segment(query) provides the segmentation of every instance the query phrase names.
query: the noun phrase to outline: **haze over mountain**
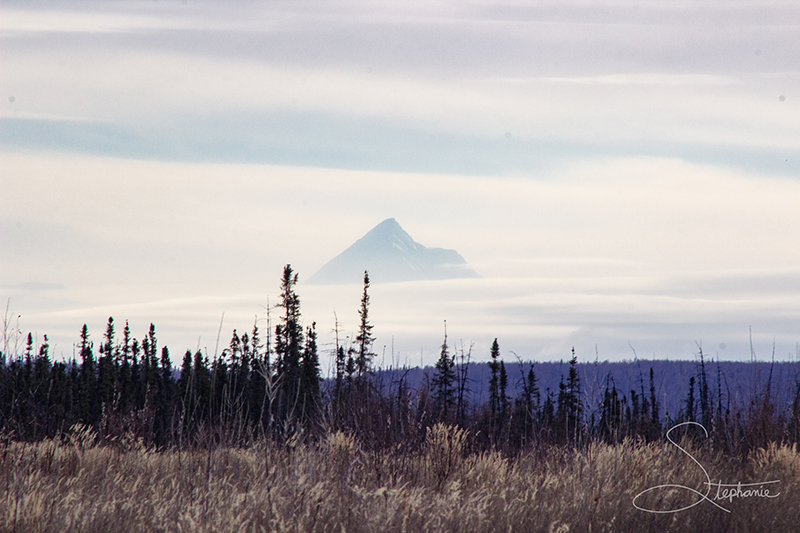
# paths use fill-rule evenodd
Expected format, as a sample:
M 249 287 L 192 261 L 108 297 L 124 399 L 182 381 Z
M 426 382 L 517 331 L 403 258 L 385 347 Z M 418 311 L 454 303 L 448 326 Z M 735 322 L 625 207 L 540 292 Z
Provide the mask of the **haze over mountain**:
M 428 248 L 416 242 L 397 222 L 393 217 L 382 222 L 344 251 L 327 263 L 309 278 L 308 283 L 317 285 L 359 283 L 363 280 L 364 270 L 369 271 L 370 279 L 372 283 L 473 278 L 479 278 L 479 274 L 469 267 L 463 257 L 455 250 L 439 248 Z

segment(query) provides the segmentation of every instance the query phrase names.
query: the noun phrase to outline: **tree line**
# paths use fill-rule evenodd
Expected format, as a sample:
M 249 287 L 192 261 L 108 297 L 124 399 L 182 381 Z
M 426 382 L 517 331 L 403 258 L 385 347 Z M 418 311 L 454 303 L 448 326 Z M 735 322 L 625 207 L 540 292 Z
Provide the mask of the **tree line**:
M 369 274 L 364 272 L 358 332 L 348 345 L 340 341 L 338 320 L 335 327 L 333 376 L 322 379 L 316 323 L 304 326 L 296 287 L 299 276 L 286 264 L 281 275 L 277 325 L 262 332 L 256 321 L 248 332 L 234 331 L 225 349 L 211 357 L 201 351 L 185 351 L 178 371 L 167 346 L 159 346 L 154 324 L 141 339 L 133 338 L 127 321 L 119 334 L 114 318 L 109 318 L 102 338 L 95 343 L 85 324 L 80 331 L 76 357 L 69 361 L 51 361 L 47 336 L 38 348 L 29 332 L 22 352 L 8 353 L 8 342 L 0 354 L 0 430 L 8 439 L 35 440 L 62 435 L 77 424 L 92 427 L 100 438 L 110 441 L 126 436 L 141 438 L 146 445 L 192 447 L 214 444 L 243 445 L 265 437 L 282 443 L 298 438 L 312 440 L 336 430 L 353 434 L 369 449 L 413 449 L 423 442 L 429 427 L 442 422 L 470 430 L 472 446 L 481 449 L 497 449 L 511 453 L 544 444 L 583 446 L 594 441 L 615 443 L 627 438 L 656 441 L 673 425 L 685 421 L 700 421 L 708 430 L 717 449 L 741 455 L 772 442 L 800 441 L 800 383 L 796 384 L 790 405 L 777 405 L 771 378 L 746 407 L 732 405 L 723 388 L 720 374 L 714 382 L 702 351 L 681 412 L 671 418 L 662 413 L 656 395 L 652 367 L 647 388 L 641 378 L 639 390 L 619 391 L 609 373 L 599 403 L 592 405 L 582 390 L 574 347 L 566 376 L 562 376 L 557 391 L 540 390 L 534 363 L 519 363 L 520 377 L 514 398 L 509 395 L 509 376 L 496 338 L 490 348 L 487 402 L 474 399 L 470 371 L 472 350 L 450 344 L 446 332 L 432 376 L 412 390 L 403 371 L 387 374 L 374 367 L 374 339 L 369 313 Z

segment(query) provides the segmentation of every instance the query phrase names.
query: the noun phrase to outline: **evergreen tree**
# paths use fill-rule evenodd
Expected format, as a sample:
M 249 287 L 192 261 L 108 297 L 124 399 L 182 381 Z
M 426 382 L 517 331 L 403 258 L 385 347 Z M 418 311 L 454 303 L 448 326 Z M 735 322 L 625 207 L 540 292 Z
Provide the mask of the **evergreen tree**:
M 501 360 L 500 362 L 498 382 L 499 385 L 498 412 L 499 427 L 504 429 L 507 424 L 509 415 L 509 398 L 507 394 L 508 381 L 507 374 L 503 361 Z
M 67 373 L 67 365 L 63 362 L 55 362 L 51 368 L 48 392 L 50 399 L 47 406 L 48 412 L 48 421 L 46 429 L 48 436 L 54 436 L 60 427 L 70 427 L 74 422 L 74 416 L 70 409 L 72 390 L 69 383 Z
M 114 344 L 115 330 L 114 321 L 113 317 L 109 317 L 108 320 L 106 330 L 104 337 L 104 341 L 100 349 L 100 353 L 113 357 L 115 350 L 115 342 Z
M 576 441 L 581 432 L 581 419 L 582 411 L 580 387 L 580 381 L 577 369 L 577 358 L 573 347 L 571 360 L 566 383 L 564 382 L 563 377 L 559 386 L 558 409 L 558 417 L 559 433 L 568 440 Z
M 232 334 L 232 338 L 226 351 L 227 355 L 230 359 L 231 367 L 234 368 L 238 368 L 242 351 L 242 345 L 243 343 L 238 334 L 236 329 L 234 329 Z
M 12 365 L 13 386 L 12 415 L 16 423 L 18 434 L 27 439 L 31 437 L 31 426 L 30 422 L 34 415 L 34 406 L 31 392 L 33 385 L 34 344 L 32 333 L 28 333 L 26 342 L 26 346 L 23 357 Z
M 210 375 L 207 358 L 204 358 L 201 351 L 197 350 L 194 355 L 192 374 L 191 380 L 192 394 L 195 399 L 190 405 L 193 410 L 193 419 L 211 422 L 210 401 L 211 392 Z
M 460 352 L 460 363 L 457 368 L 456 376 L 458 393 L 457 397 L 456 412 L 456 421 L 459 426 L 464 427 L 467 425 L 467 400 L 465 395 L 468 391 L 467 386 L 468 372 L 471 356 L 472 345 L 466 353 L 462 344 Z
M 170 436 L 169 434 L 172 426 L 174 385 L 171 362 L 168 347 L 164 345 L 161 350 L 160 367 L 160 377 L 158 385 L 158 401 L 156 407 L 156 418 L 155 423 L 156 439 L 163 444 L 167 443 Z
M 334 346 L 335 362 L 335 374 L 334 399 L 334 417 L 338 416 L 338 412 L 341 407 L 344 383 L 346 372 L 347 359 L 345 353 L 344 347 L 340 343 L 339 335 L 340 327 L 336 313 L 334 312 L 334 323 L 335 342 Z
M 520 361 L 520 365 L 522 388 L 522 394 L 515 402 L 515 412 L 520 416 L 515 416 L 516 422 L 516 430 L 522 445 L 532 436 L 535 429 L 535 422 L 539 419 L 540 403 L 540 393 L 538 385 L 538 380 L 534 371 L 534 366 L 531 362 L 527 375 L 524 374 L 524 369 Z
M 654 383 L 654 374 L 653 367 L 650 367 L 650 372 L 649 376 L 650 382 L 650 423 L 651 431 L 650 438 L 654 440 L 660 436 L 661 431 L 659 415 L 659 408 L 656 395 L 656 391 Z
M 147 370 L 146 381 L 147 390 L 154 394 L 157 389 L 160 375 L 159 368 L 157 342 L 155 326 L 151 322 L 145 341 L 142 345 L 144 356 L 147 360 L 146 369 Z
M 195 400 L 192 388 L 192 364 L 193 360 L 191 350 L 187 350 L 184 355 L 182 362 L 180 376 L 178 382 L 178 392 L 181 411 L 181 416 L 183 420 L 183 425 L 182 430 L 187 430 L 190 426 L 192 419 L 192 412 L 191 407 Z
M 83 389 L 82 377 L 80 367 L 77 362 L 73 357 L 69 365 L 66 389 L 67 389 L 66 407 L 69 414 L 69 421 L 73 423 L 85 422 L 83 415 L 81 401 Z
M 228 395 L 230 383 L 230 377 L 228 365 L 226 359 L 220 355 L 214 358 L 211 364 L 210 396 L 209 405 L 209 409 L 212 420 L 218 421 L 220 425 L 219 427 L 222 432 L 228 434 L 231 429 L 231 403 Z
M 555 424 L 556 417 L 555 408 L 555 404 L 552 391 L 548 388 L 546 388 L 545 395 L 545 400 L 542 406 L 540 421 L 542 430 L 546 433 L 552 435 Z
M 687 397 L 685 411 L 685 417 L 687 421 L 695 421 L 695 413 L 696 411 L 694 389 L 695 387 L 695 379 L 692 375 L 689 380 L 689 391 Z
M 347 353 L 347 357 L 345 367 L 346 381 L 347 379 L 348 384 L 351 383 L 356 376 L 356 363 L 354 357 L 355 351 L 351 346 Z
M 540 393 L 538 385 L 538 379 L 535 374 L 533 362 L 531 363 L 527 378 L 527 387 L 528 409 L 530 413 L 534 414 L 540 409 Z
M 246 332 L 240 339 L 236 329 L 234 329 L 229 346 L 223 353 L 223 357 L 227 357 L 230 362 L 230 372 L 231 388 L 228 392 L 231 401 L 237 404 L 234 408 L 240 408 L 241 406 L 243 388 L 246 383 L 243 379 L 244 367 L 244 361 L 247 357 L 246 352 L 249 352 L 249 338 Z
M 126 320 L 125 327 L 123 331 L 123 342 L 121 348 L 121 355 L 123 363 L 130 357 L 131 343 L 130 327 L 129 326 L 128 320 Z
M 173 384 L 172 369 L 171 359 L 169 353 L 168 346 L 163 346 L 161 352 L 160 366 L 161 368 L 161 380 L 162 388 L 169 388 Z
M 33 334 L 29 332 L 27 336 L 25 352 L 25 357 L 24 355 L 25 360 L 30 362 L 32 366 L 34 355 L 33 356 L 34 348 Z
M 447 340 L 446 322 L 444 340 L 441 349 L 440 356 L 435 366 L 436 373 L 433 379 L 434 394 L 434 398 L 440 420 L 448 421 L 452 415 L 456 392 L 454 386 L 456 376 L 454 368 L 454 358 L 449 355 Z
M 182 362 L 180 376 L 178 382 L 178 390 L 181 398 L 187 398 L 190 390 L 192 367 L 192 363 L 193 359 L 191 350 L 186 349 Z
M 642 409 L 640 403 L 639 396 L 633 388 L 630 392 L 632 411 L 629 422 L 629 426 L 631 431 L 631 435 L 641 435 L 641 423 Z
M 302 365 L 301 384 L 300 389 L 302 393 L 301 404 L 301 412 L 302 420 L 308 425 L 316 423 L 321 412 L 321 406 L 322 402 L 320 385 L 321 379 L 321 373 L 317 348 L 317 341 L 316 324 L 312 322 L 312 325 L 306 329 L 305 344 L 302 361 Z
M 44 335 L 44 341 L 40 348 L 37 356 L 34 362 L 33 373 L 33 382 L 32 399 L 34 407 L 34 431 L 33 438 L 37 439 L 45 435 L 49 435 L 48 430 L 48 420 L 52 406 L 51 397 L 52 387 L 50 382 L 51 364 L 49 357 L 49 344 L 47 335 Z
M 371 350 L 374 339 L 372 332 L 373 326 L 369 321 L 369 296 L 368 291 L 370 284 L 369 276 L 367 271 L 365 271 L 363 281 L 363 290 L 359 314 L 360 322 L 358 335 L 356 337 L 356 341 L 358 353 L 356 361 L 356 366 L 359 377 L 364 377 L 371 369 L 371 362 L 374 356 Z
M 135 393 L 135 389 L 133 383 L 133 379 L 131 362 L 131 340 L 130 329 L 127 319 L 123 333 L 123 339 L 120 348 L 120 355 L 121 363 L 119 366 L 119 375 L 118 379 L 119 385 L 119 393 L 120 397 L 119 402 L 120 410 L 124 413 L 130 411 Z
M 139 355 L 141 354 L 139 341 L 134 338 L 131 344 L 131 377 L 130 384 L 132 393 L 131 396 L 131 401 L 134 409 L 140 409 L 144 407 L 145 401 L 145 386 L 143 376 L 143 370 Z
M 297 414 L 295 410 L 300 398 L 300 374 L 301 352 L 303 348 L 303 332 L 301 322 L 300 301 L 295 289 L 298 279 L 298 275 L 292 271 L 291 264 L 284 267 L 281 283 L 281 299 L 278 307 L 283 308 L 284 312 L 280 322 L 276 327 L 275 334 L 275 345 L 277 378 L 280 385 L 277 414 L 281 418 L 289 418 Z
M 344 395 L 344 387 L 347 370 L 347 359 L 344 348 L 343 346 L 336 346 L 336 371 L 334 393 L 334 415 L 337 416 L 342 404 Z
M 498 427 L 499 403 L 499 394 L 500 396 L 499 381 L 500 364 L 498 360 L 500 353 L 497 338 L 495 338 L 491 347 L 490 354 L 490 360 L 488 364 L 490 370 L 489 391 L 489 401 L 490 421 L 492 438 L 496 438 L 496 431 Z
M 96 369 L 93 349 L 93 345 L 89 340 L 88 326 L 84 324 L 81 330 L 80 337 L 80 348 L 79 352 L 82 360 L 80 371 L 80 384 L 78 397 L 80 417 L 83 422 L 89 425 L 93 425 L 98 421 L 100 412 L 98 403 Z
M 702 347 L 699 347 L 700 362 L 698 371 L 699 383 L 698 382 L 699 387 L 701 422 L 707 429 L 711 427 L 712 413 L 710 394 L 704 360 L 704 355 L 702 351 Z
M 103 404 L 108 404 L 106 409 L 110 409 L 113 401 L 117 382 L 115 359 L 116 352 L 114 340 L 114 322 L 113 317 L 109 317 L 103 343 L 100 345 L 100 358 L 98 362 L 98 381 L 100 400 Z
M 606 378 L 606 383 L 602 401 L 598 426 L 598 430 L 601 437 L 607 442 L 612 443 L 616 443 L 619 438 L 619 432 L 622 426 L 623 406 L 612 378 L 609 373 Z

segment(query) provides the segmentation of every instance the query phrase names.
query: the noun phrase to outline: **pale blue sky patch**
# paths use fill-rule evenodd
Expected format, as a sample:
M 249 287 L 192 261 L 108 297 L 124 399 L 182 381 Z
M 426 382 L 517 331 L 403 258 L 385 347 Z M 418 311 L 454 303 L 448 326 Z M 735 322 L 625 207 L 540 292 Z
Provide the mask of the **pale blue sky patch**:
M 92 121 L 0 118 L 0 143 L 8 147 L 49 150 L 115 157 L 170 161 L 229 163 L 236 162 L 352 169 L 476 175 L 513 175 L 536 173 L 571 158 L 643 156 L 675 158 L 691 162 L 730 167 L 793 178 L 800 175 L 800 148 L 649 141 L 580 141 L 520 138 L 509 132 L 488 137 L 458 135 L 450 132 L 404 128 L 385 120 L 367 119 L 355 120 L 344 117 L 309 114 L 239 114 L 211 117 L 174 117 L 168 127 L 147 127 Z

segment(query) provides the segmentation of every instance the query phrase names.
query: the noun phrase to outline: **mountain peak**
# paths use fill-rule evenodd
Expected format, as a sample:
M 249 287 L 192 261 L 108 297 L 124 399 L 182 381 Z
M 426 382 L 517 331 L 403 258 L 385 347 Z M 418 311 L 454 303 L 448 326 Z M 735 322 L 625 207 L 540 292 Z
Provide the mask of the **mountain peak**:
M 398 238 L 402 240 L 408 239 L 413 240 L 394 218 L 389 218 L 380 223 L 368 232 L 362 239 L 367 238 L 379 238 L 383 239 L 388 238 Z
M 359 246 L 359 248 L 373 247 L 380 249 L 390 247 L 394 247 L 404 251 L 414 250 L 419 246 L 413 239 L 400 225 L 393 217 L 385 220 L 376 226 L 354 244 Z
M 373 283 L 423 280 L 452 279 L 480 277 L 455 250 L 436 248 L 428 248 L 416 242 L 400 225 L 394 218 L 389 218 L 380 223 L 340 254 L 327 263 L 307 280 L 312 284 L 333 284 L 358 283 L 362 281 L 364 270 L 369 271 Z

